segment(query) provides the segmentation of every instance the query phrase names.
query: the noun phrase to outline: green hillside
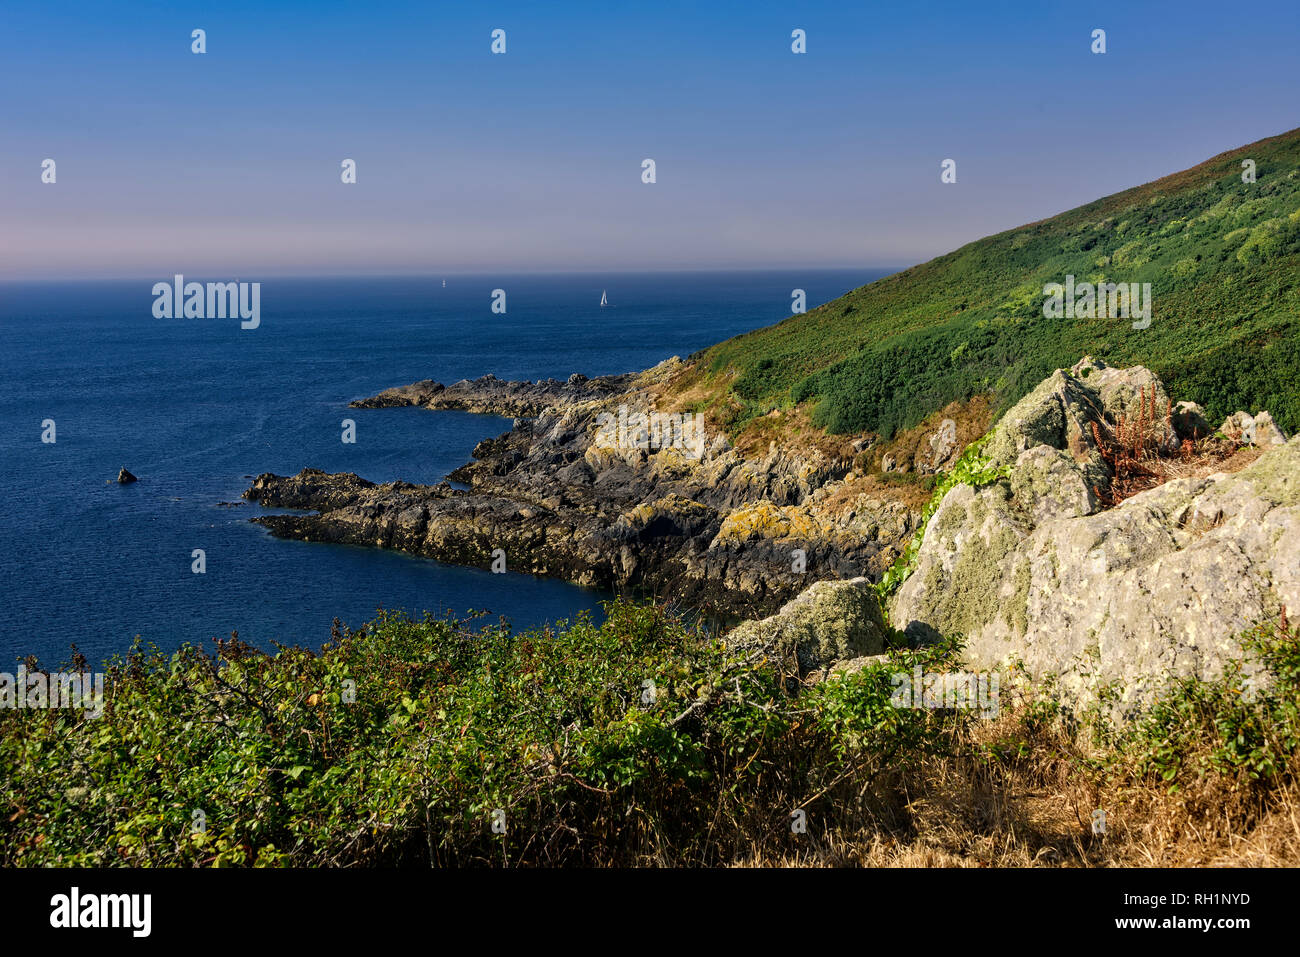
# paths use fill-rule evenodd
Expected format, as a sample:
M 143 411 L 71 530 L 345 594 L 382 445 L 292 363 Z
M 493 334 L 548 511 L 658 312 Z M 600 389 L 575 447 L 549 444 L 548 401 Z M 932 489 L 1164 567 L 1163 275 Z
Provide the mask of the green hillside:
M 832 433 L 875 431 L 889 437 L 952 401 L 991 391 L 1002 411 L 1057 367 L 1067 367 L 1087 353 L 1115 365 L 1146 364 L 1166 382 L 1173 398 L 1201 402 L 1214 423 L 1235 410 L 1269 410 L 1288 433 L 1300 430 L 1300 129 L 1214 157 L 1196 167 L 1047 219 L 976 241 L 941 257 L 865 286 L 810 312 L 719 344 L 698 355 L 690 387 L 710 397 L 704 402 L 734 435 L 772 409 L 807 403 L 814 423 Z M 1136 331 L 1128 319 L 1044 319 L 1044 284 L 1064 282 L 1068 273 L 1081 282 L 1151 283 L 1151 326 Z M 1256 183 L 1242 183 L 1242 159 L 1256 161 Z

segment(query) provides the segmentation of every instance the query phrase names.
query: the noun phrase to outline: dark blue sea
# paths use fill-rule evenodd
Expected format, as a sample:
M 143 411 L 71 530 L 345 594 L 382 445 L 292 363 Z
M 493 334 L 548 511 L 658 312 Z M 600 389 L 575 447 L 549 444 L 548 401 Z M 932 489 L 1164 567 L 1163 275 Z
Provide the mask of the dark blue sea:
M 452 566 L 374 549 L 278 540 L 248 521 L 258 505 L 231 507 L 257 472 L 295 473 L 305 466 L 356 473 L 372 481 L 436 482 L 468 459 L 476 442 L 509 429 L 510 419 L 414 409 L 348 410 L 348 401 L 427 377 L 446 383 L 490 373 L 509 380 L 635 371 L 786 317 L 793 287 L 807 290 L 809 308 L 885 274 L 884 269 L 863 271 L 470 277 L 326 279 L 262 279 L 260 328 L 242 331 L 238 319 L 156 319 L 151 285 L 170 276 L 128 281 L 0 283 L 0 455 L 4 516 L 0 526 L 0 671 L 32 653 L 47 667 L 64 663 L 73 642 L 94 663 L 128 649 L 136 634 L 166 650 L 238 631 L 241 638 L 268 649 L 273 641 L 317 647 L 328 639 L 333 618 L 358 626 L 383 607 L 412 613 L 481 610 L 508 617 L 517 628 L 596 613 L 606 595 L 553 580 Z M 506 289 L 506 314 L 490 312 L 492 289 Z M 340 441 L 345 417 L 356 420 L 356 444 Z M 113 481 L 123 465 L 141 480 L 122 487 Z M 206 552 L 206 573 L 190 571 L 195 548 Z M 40 441 L 47 418 L 55 422 L 55 443 Z M 248 277 L 192 275 L 186 281 L 226 281 Z M 608 290 L 609 308 L 599 308 L 601 290 Z

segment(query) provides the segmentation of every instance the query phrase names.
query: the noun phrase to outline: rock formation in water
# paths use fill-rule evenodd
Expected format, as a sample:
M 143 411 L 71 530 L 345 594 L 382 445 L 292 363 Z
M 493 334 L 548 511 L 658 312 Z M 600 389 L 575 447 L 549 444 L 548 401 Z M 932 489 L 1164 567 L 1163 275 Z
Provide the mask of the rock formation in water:
M 898 503 L 857 496 L 831 506 L 826 497 L 841 487 L 849 466 L 817 454 L 789 457 L 776 450 L 759 459 L 746 459 L 721 434 L 701 432 L 698 443 L 679 426 L 682 413 L 662 432 L 636 418 L 656 412 L 659 387 L 682 367 L 676 358 L 636 376 L 572 377 L 565 382 L 507 382 L 490 376 L 445 387 L 428 380 L 352 403 L 357 408 L 408 406 L 521 416 L 507 434 L 478 443 L 471 462 L 449 476 L 467 489 L 396 482 L 376 485 L 350 473 L 330 474 L 307 468 L 295 476 L 259 475 L 244 497 L 270 507 L 313 510 L 313 514 L 267 515 L 253 519 L 281 537 L 385 547 L 453 563 L 490 568 L 495 550 L 504 550 L 507 570 L 556 576 L 579 584 L 638 591 L 726 614 L 765 614 L 821 578 L 879 577 L 915 526 L 917 513 Z

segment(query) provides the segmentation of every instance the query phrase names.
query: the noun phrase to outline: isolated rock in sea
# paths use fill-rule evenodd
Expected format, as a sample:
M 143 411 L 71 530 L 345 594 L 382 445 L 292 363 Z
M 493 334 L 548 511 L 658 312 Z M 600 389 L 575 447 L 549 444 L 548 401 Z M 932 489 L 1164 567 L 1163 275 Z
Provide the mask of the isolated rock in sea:
M 891 621 L 919 641 L 942 635 L 965 635 L 966 659 L 974 669 L 1002 668 L 1019 662 L 1033 679 L 1054 686 L 1064 701 L 1077 709 L 1101 702 L 1119 715 L 1148 703 L 1171 676 L 1218 677 L 1227 661 L 1242 655 L 1235 637 L 1254 623 L 1300 605 L 1300 438 L 1271 450 L 1239 473 L 1173 480 L 1099 511 L 1087 475 L 1092 458 L 1084 427 L 1097 411 L 1113 412 L 1116 397 L 1060 371 L 1006 415 L 989 447 L 1004 456 L 1037 439 L 1039 443 L 1016 453 L 1009 476 L 980 489 L 958 485 L 945 496 L 926 531 L 914 572 L 897 593 Z M 1150 382 L 1144 374 L 1123 377 L 1134 391 Z
M 726 644 L 738 650 L 754 650 L 770 644 L 773 657 L 795 656 L 802 671 L 825 668 L 843 660 L 883 654 L 887 629 L 875 589 L 869 579 L 860 577 L 846 581 L 822 581 L 813 585 L 769 618 L 741 623 L 725 637 Z
M 138 481 L 137 477 L 130 472 L 124 467 L 122 467 L 117 478 L 117 483 L 122 484 L 129 484 Z

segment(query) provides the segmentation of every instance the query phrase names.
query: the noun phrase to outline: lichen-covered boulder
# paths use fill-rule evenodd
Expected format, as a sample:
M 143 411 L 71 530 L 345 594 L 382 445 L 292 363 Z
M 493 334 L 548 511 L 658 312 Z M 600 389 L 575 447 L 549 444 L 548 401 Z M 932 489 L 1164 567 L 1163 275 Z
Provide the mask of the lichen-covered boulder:
M 728 645 L 739 650 L 757 649 L 770 643 L 775 658 L 793 654 L 804 672 L 827 667 L 840 661 L 884 653 L 887 628 L 876 592 L 869 579 L 863 577 L 844 581 L 824 581 L 816 583 L 780 609 L 777 614 L 759 621 L 744 622 L 731 631 L 725 639 Z
M 1154 373 L 1142 366 L 1119 368 L 1111 367 L 1100 361 L 1086 358 L 1071 370 L 1073 374 L 1081 378 L 1085 386 L 1098 396 L 1107 419 L 1112 423 L 1124 419 L 1131 423 L 1136 421 L 1144 410 L 1150 422 L 1149 428 L 1156 445 L 1162 451 L 1169 452 L 1178 449 L 1180 440 L 1173 425 L 1169 398 L 1162 383 Z
M 975 669 L 993 669 L 1019 661 L 1034 680 L 1050 681 L 1066 704 L 1079 710 L 1102 702 L 1112 715 L 1123 716 L 1141 708 L 1174 677 L 1217 678 L 1228 660 L 1241 657 L 1237 636 L 1254 623 L 1300 607 L 1300 439 L 1273 448 L 1239 473 L 1176 480 L 1131 497 L 1112 510 L 1083 512 L 1084 495 L 1063 456 L 1053 450 L 1024 452 L 1009 477 L 978 490 L 960 485 L 946 495 L 926 532 L 914 572 L 900 589 L 892 609 L 893 625 L 918 638 L 963 634 L 967 661 Z M 1061 477 L 1061 490 L 1045 491 L 1050 475 Z
M 1013 464 L 1022 452 L 1040 445 L 1069 450 L 1078 458 L 1091 452 L 1092 448 L 1088 425 L 1096 415 L 1089 406 L 1090 397 L 1074 376 L 1063 370 L 1057 370 L 1005 413 L 985 451 L 994 465 L 1005 466 Z
M 1010 489 L 1015 500 L 1039 522 L 1048 518 L 1069 517 L 1091 514 L 1098 510 L 1099 504 L 1094 491 L 1089 485 L 1083 468 L 1064 452 L 1045 445 L 1040 445 L 1021 454 L 1009 476 Z
M 1227 417 L 1220 427 L 1218 431 L 1232 440 L 1242 444 L 1269 447 L 1286 444 L 1287 438 L 1267 411 L 1262 411 L 1253 416 L 1243 411 L 1238 411 Z
M 1023 453 L 1041 446 L 1062 451 L 1074 462 L 1090 497 L 1093 511 L 1098 505 L 1094 490 L 1109 488 L 1111 474 L 1095 437 L 1112 435 L 1120 421 L 1135 422 L 1145 409 L 1149 426 L 1147 431 L 1159 449 L 1172 452 L 1181 442 L 1172 420 L 1167 393 L 1158 378 L 1144 367 L 1113 368 L 1100 361 L 1086 358 L 1069 370 L 1059 369 L 1013 406 L 1000 420 L 984 452 L 994 466 L 1005 468 L 1015 465 Z

